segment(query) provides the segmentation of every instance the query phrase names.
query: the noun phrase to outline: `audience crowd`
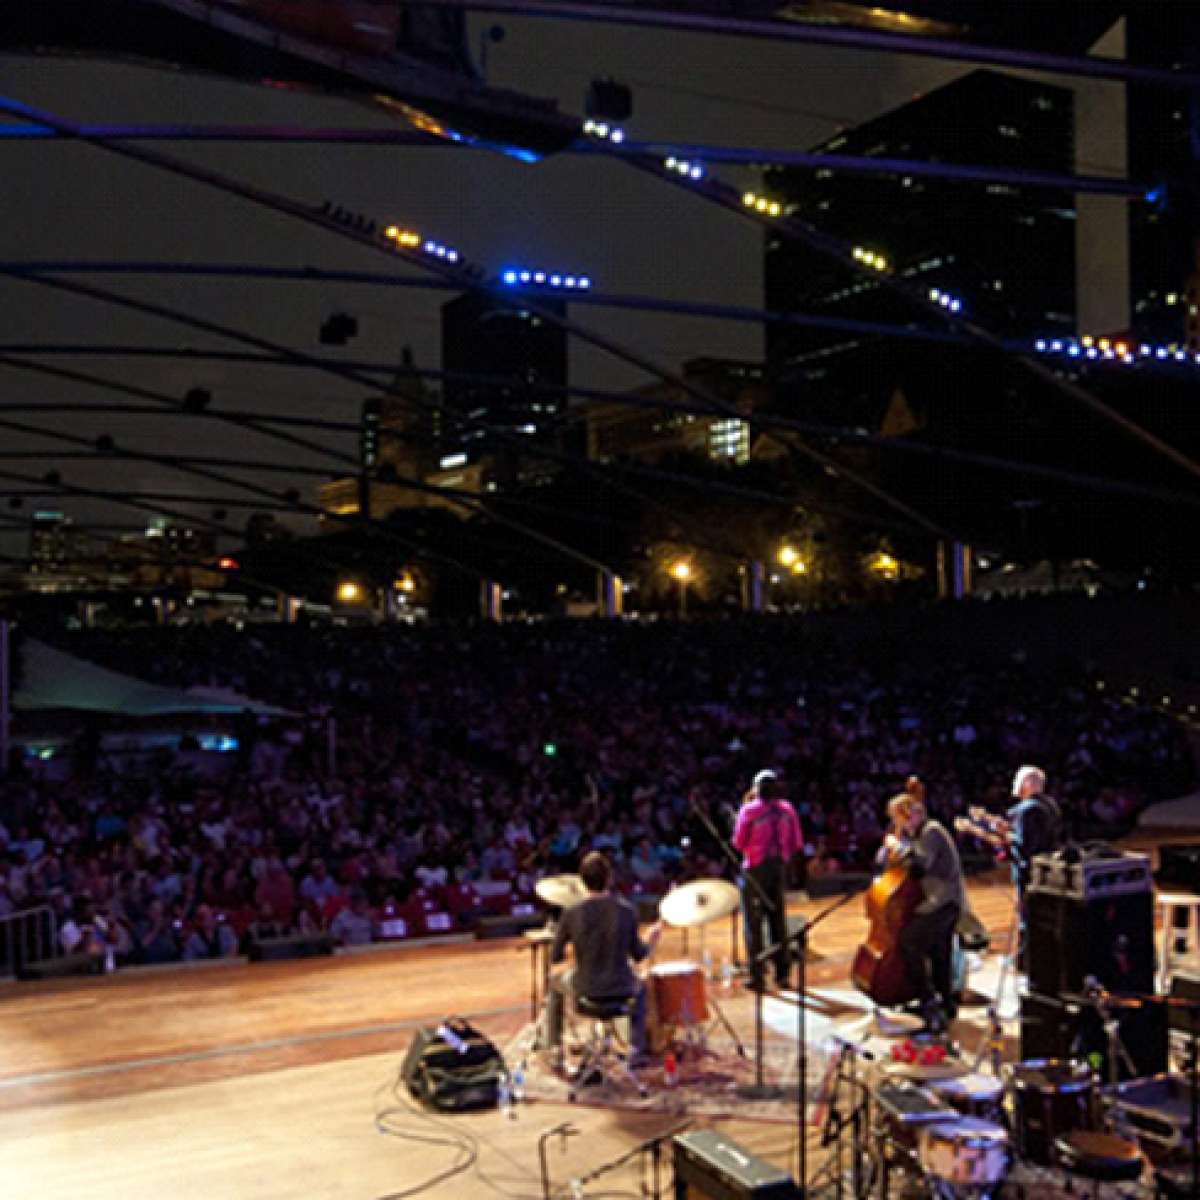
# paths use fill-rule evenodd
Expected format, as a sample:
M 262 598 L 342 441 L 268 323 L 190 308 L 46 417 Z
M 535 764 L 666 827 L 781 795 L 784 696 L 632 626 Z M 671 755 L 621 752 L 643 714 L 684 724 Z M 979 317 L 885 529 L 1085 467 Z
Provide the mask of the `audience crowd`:
M 56 916 L 61 951 L 101 954 L 112 964 L 217 958 L 278 937 L 323 933 L 344 944 L 462 931 L 491 914 L 530 912 L 537 877 L 574 870 L 589 847 L 612 856 L 622 888 L 654 895 L 678 880 L 733 872 L 724 842 L 752 774 L 767 764 L 779 772 L 801 818 L 812 875 L 863 866 L 877 847 L 886 801 L 911 773 L 923 778 L 933 813 L 946 821 L 976 803 L 1003 813 L 1014 768 L 1024 762 L 1041 764 L 1077 838 L 1109 836 L 1127 829 L 1143 806 L 1194 787 L 1195 770 L 1184 728 L 1164 714 L 1116 699 L 1081 668 L 990 643 L 970 653 L 940 646 L 935 636 L 911 644 L 846 635 L 851 626 L 764 615 L 697 622 L 522 622 L 350 629 L 302 626 L 161 628 L 64 635 L 59 643 L 70 652 L 157 684 L 226 688 L 294 715 L 234 718 L 237 750 L 222 756 L 200 753 L 189 736 L 175 748 L 113 750 L 96 722 L 81 728 L 60 760 L 30 760 L 0 789 L 0 914 L 48 904 Z

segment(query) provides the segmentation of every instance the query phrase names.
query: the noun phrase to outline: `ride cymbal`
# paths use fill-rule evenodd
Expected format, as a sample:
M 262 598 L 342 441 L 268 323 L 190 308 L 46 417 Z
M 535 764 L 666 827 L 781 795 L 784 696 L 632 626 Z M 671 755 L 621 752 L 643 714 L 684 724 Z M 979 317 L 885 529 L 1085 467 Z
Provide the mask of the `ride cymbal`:
M 661 899 L 659 906 L 660 916 L 667 924 L 678 927 L 694 927 L 703 925 L 737 911 L 740 906 L 740 897 L 736 886 L 727 881 L 719 879 L 702 879 L 678 886 Z
M 580 874 L 562 874 L 543 878 L 535 883 L 535 894 L 548 905 L 563 908 L 570 907 L 586 898 L 588 892 Z

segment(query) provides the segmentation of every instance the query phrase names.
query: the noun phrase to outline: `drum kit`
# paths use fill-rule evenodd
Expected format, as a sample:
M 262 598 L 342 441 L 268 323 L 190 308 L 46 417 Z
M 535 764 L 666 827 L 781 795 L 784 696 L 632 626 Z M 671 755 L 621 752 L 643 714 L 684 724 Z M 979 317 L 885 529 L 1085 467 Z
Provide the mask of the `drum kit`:
M 674 1045 L 678 1036 L 684 1034 L 686 1047 L 703 1053 L 710 1007 L 736 1041 L 736 1035 L 715 999 L 707 996 L 704 967 L 689 960 L 654 963 L 649 970 L 648 1039 L 651 1050 L 662 1053 Z M 665 924 L 686 930 L 700 928 L 736 912 L 740 906 L 740 896 L 735 885 L 720 879 L 701 879 L 678 886 L 664 896 L 659 905 L 659 915 Z
M 703 1049 L 711 1010 L 737 1041 L 736 1036 L 714 998 L 707 996 L 704 965 L 685 959 L 652 963 L 648 972 L 647 1036 L 650 1050 L 660 1054 L 674 1046 L 678 1037 L 683 1034 L 690 1047 Z M 740 895 L 735 885 L 722 879 L 709 878 L 696 880 L 676 887 L 666 894 L 659 903 L 659 916 L 665 924 L 683 930 L 700 929 L 736 912 L 740 906 Z M 586 899 L 588 892 L 580 875 L 564 874 L 545 877 L 535 884 L 535 893 L 549 908 L 563 910 Z
M 872 1144 L 868 1153 L 878 1169 L 879 1194 L 886 1200 L 890 1170 L 899 1168 L 939 1200 L 987 1200 L 1001 1193 L 1022 1195 L 1030 1188 L 1068 1193 L 1081 1190 L 1074 1181 L 1085 1180 L 1093 1189 L 1106 1182 L 1134 1183 L 1150 1163 L 1157 1167 L 1161 1161 L 1154 1142 L 1167 1142 L 1160 1133 L 1131 1129 L 1121 1096 L 1101 1087 L 1090 1064 L 1081 1061 L 1045 1059 L 1020 1062 L 1007 1068 L 1003 1079 L 970 1071 L 966 1060 L 948 1059 L 939 1063 L 888 1063 L 879 1069 L 873 1098 Z

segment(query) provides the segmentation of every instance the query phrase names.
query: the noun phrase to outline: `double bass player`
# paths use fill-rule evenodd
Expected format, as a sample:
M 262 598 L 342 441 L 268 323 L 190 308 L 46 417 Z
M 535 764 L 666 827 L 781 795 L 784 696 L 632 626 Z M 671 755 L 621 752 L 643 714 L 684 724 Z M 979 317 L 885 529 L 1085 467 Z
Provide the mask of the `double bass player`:
M 944 825 L 928 816 L 921 783 L 913 778 L 906 786 L 906 790 L 888 801 L 890 829 L 879 854 L 884 863 L 902 865 L 919 883 L 922 895 L 898 935 L 899 951 L 929 1033 L 941 1034 L 958 1011 L 952 981 L 952 956 L 954 931 L 965 906 L 965 892 L 961 862 L 955 841 Z

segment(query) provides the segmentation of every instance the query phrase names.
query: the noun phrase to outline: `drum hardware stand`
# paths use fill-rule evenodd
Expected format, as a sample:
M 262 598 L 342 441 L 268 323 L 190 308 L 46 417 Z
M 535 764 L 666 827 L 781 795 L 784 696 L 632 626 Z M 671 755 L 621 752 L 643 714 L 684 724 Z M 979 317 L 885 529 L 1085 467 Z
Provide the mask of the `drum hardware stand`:
M 855 1046 L 844 1043 L 839 1051 L 833 1074 L 829 1104 L 822 1130 L 820 1145 L 824 1148 L 834 1143 L 835 1180 L 836 1200 L 844 1200 L 845 1170 L 843 1147 L 846 1126 L 851 1129 L 851 1179 L 852 1193 L 856 1200 L 863 1200 L 869 1191 L 870 1180 L 864 1178 L 862 1167 L 865 1156 L 866 1131 L 868 1123 L 870 1095 L 869 1087 L 856 1076 L 858 1059 Z M 851 1099 L 852 1107 L 848 1116 L 843 1114 L 838 1102 L 842 1084 L 859 1095 Z
M 1002 1078 L 1003 1020 L 1000 1013 L 1009 974 L 1016 976 L 1015 965 L 1016 952 L 1014 947 L 1020 920 L 1019 901 L 1014 890 L 1011 916 L 1002 957 L 995 996 L 986 1009 L 987 1027 L 971 1067 L 971 1072 L 978 1072 L 986 1059 L 995 1078 Z
M 739 1036 L 718 1002 L 710 996 L 707 1001 L 716 1014 L 714 1020 L 710 1022 L 709 1028 L 719 1023 L 725 1030 L 733 1042 L 739 1057 L 744 1059 L 748 1057 L 746 1048 Z M 707 1031 L 702 1031 L 702 1038 L 706 1037 Z
M 1080 997 L 1070 997 L 1079 1003 L 1091 1006 L 1100 1018 L 1106 1046 L 1108 1074 L 1108 1084 L 1115 1090 L 1120 1080 L 1120 1072 L 1122 1065 L 1128 1072 L 1130 1077 L 1137 1077 L 1138 1070 L 1120 1036 L 1120 1026 L 1117 1014 L 1117 1006 L 1113 1004 L 1111 995 L 1094 977 L 1088 976 L 1085 982 L 1085 991 Z

